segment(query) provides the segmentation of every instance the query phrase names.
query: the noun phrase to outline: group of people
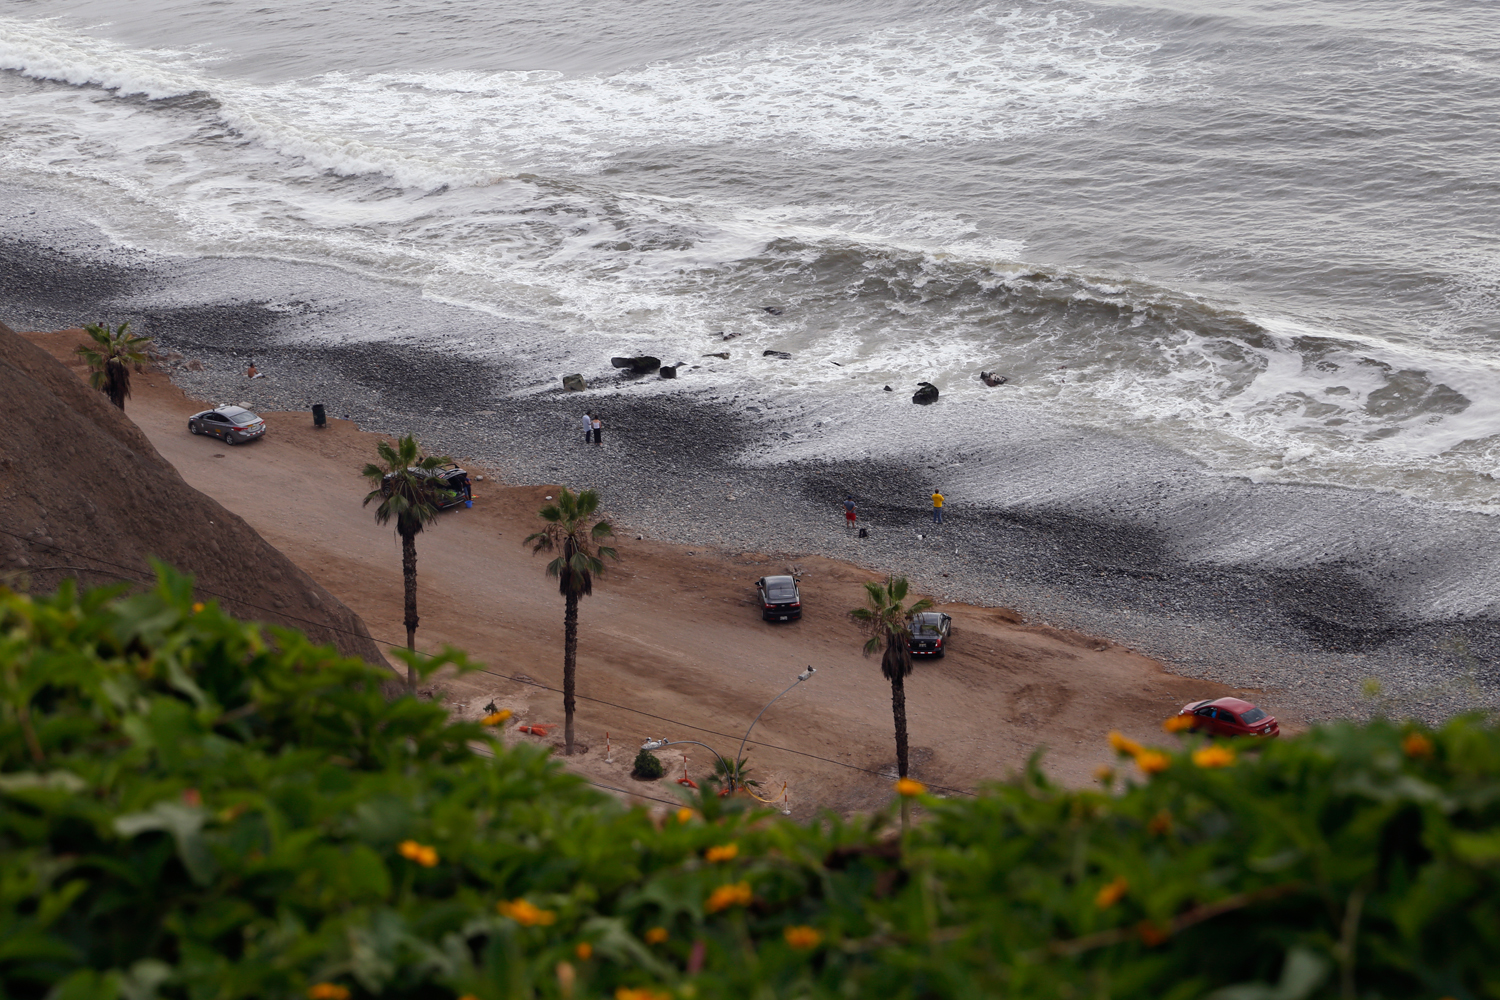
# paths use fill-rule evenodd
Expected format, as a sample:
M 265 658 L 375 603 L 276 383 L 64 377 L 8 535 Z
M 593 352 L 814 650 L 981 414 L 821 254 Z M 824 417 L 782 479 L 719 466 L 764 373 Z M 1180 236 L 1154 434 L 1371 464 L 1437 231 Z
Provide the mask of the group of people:
M 939 525 L 943 524 L 943 510 L 945 498 L 941 492 L 936 487 L 931 495 L 932 511 L 932 522 Z M 857 507 L 852 495 L 847 495 L 843 503 L 846 520 L 846 527 L 853 528 L 857 521 Z
M 602 445 L 602 421 L 598 414 L 584 413 L 583 418 L 584 439 L 585 445 L 591 442 L 595 445 Z

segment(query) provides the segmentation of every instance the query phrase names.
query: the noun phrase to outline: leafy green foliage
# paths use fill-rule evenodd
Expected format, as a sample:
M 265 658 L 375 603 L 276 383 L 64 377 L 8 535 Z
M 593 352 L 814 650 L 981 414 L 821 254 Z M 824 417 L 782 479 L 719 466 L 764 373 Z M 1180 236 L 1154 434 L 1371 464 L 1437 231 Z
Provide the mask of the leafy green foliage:
M 665 772 L 660 760 L 651 750 L 641 749 L 638 753 L 633 763 L 632 776 L 644 780 L 653 780 L 661 778 Z
M 380 696 L 382 673 L 286 630 L 266 630 L 193 603 L 190 581 L 165 572 L 155 591 L 125 598 L 106 590 L 36 599 L 0 592 L 0 996 L 8 998 L 350 998 L 851 997 L 1377 998 L 1500 997 L 1500 732 L 1470 718 L 1429 733 L 1387 722 L 1332 726 L 1249 750 L 1196 743 L 1151 762 L 1156 771 L 1100 790 L 1059 790 L 1034 766 L 975 797 L 917 799 L 926 816 L 903 839 L 892 836 L 893 812 L 798 825 L 709 792 L 662 816 L 625 808 L 589 788 L 534 747 L 503 748 L 479 725 L 450 723 L 440 704 Z M 448 653 L 414 662 L 423 672 L 467 663 Z

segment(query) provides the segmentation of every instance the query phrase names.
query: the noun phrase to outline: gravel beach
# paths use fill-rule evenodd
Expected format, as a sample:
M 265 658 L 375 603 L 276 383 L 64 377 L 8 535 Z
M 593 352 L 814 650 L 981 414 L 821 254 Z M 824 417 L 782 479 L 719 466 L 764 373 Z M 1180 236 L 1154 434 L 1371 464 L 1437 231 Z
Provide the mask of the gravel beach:
M 1162 660 L 1180 674 L 1266 690 L 1268 704 L 1294 703 L 1308 719 L 1388 713 L 1436 720 L 1459 712 L 1500 707 L 1491 661 L 1500 653 L 1500 628 L 1483 595 L 1500 543 L 1494 519 L 1388 495 L 1251 482 L 1212 474 L 1170 451 L 1070 428 L 999 427 L 986 448 L 937 439 L 909 455 L 878 461 L 774 460 L 778 441 L 817 436 L 815 407 L 766 391 L 695 387 L 691 363 L 669 387 L 655 375 L 623 376 L 600 357 L 582 394 L 534 382 L 488 344 L 538 357 L 548 352 L 548 330 L 425 299 L 416 290 L 317 265 L 241 259 L 187 260 L 121 250 L 80 224 L 58 230 L 0 242 L 1 319 L 20 330 L 127 321 L 173 355 L 173 380 L 190 394 L 270 411 L 307 411 L 315 402 L 371 431 L 416 434 L 428 449 L 447 452 L 515 484 L 559 483 L 602 491 L 609 512 L 634 534 L 717 550 L 778 553 L 789 562 L 816 553 L 910 576 L 920 589 L 947 600 L 1014 608 L 1030 618 L 1106 637 Z M 936 532 L 928 519 L 927 494 L 955 482 L 966 485 Z M 470 357 L 425 346 L 455 329 L 469 331 Z M 584 411 L 603 414 L 603 446 L 585 445 L 579 432 Z M 865 539 L 845 529 L 840 500 L 855 496 Z M 244 378 L 251 358 L 266 378 Z M 988 503 L 976 497 L 988 482 L 995 491 Z

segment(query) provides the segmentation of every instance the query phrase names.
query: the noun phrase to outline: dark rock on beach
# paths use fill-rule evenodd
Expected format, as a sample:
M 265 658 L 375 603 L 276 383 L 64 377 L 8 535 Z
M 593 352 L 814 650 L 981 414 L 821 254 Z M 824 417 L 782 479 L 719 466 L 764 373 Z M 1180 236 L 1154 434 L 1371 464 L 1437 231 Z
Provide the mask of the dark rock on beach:
M 921 405 L 928 405 L 938 400 L 939 396 L 939 390 L 933 384 L 926 382 L 921 382 L 917 391 L 912 398 L 913 403 Z
M 681 364 L 673 366 L 661 366 L 659 370 L 659 376 L 664 379 L 675 379 L 677 376 L 677 371 Z
M 570 374 L 562 377 L 562 382 L 565 390 L 572 391 L 584 391 L 586 388 L 585 380 L 581 374 Z
M 619 369 L 628 369 L 635 374 L 646 374 L 658 370 L 661 366 L 661 359 L 651 356 L 638 356 L 634 357 L 611 357 L 612 366 Z
M 762 357 L 770 357 L 784 360 L 788 360 L 792 359 L 792 355 L 787 352 L 772 350 L 765 350 Z

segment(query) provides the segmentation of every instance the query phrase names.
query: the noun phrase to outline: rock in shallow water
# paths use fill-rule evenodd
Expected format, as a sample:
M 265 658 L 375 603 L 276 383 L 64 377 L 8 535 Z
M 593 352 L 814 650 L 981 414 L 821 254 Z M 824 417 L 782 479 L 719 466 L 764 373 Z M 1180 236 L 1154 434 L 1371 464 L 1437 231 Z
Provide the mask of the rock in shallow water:
M 913 403 L 921 405 L 928 405 L 938 400 L 939 396 L 939 391 L 936 386 L 928 382 L 921 382 L 917 391 L 912 398 Z
M 979 378 L 987 387 L 996 387 L 1004 384 L 1008 381 L 1008 377 L 989 371 L 981 371 Z
M 763 357 L 770 357 L 784 360 L 788 360 L 792 359 L 792 355 L 787 352 L 772 350 L 767 350 L 763 352 Z
M 658 370 L 661 366 L 661 359 L 651 356 L 638 356 L 634 357 L 611 357 L 612 366 L 619 369 L 628 369 L 637 374 L 644 374 Z

